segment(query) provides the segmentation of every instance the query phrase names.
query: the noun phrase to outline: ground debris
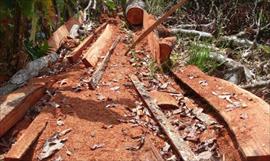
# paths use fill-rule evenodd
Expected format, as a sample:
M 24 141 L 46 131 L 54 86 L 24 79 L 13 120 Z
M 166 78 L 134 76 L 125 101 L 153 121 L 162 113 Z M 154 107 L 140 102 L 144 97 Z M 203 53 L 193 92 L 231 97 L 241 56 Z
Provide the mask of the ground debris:
M 106 145 L 103 143 L 99 143 L 101 144 L 93 144 L 95 145 L 91 146 L 91 150 L 93 151 L 100 148 L 102 148 Z
M 43 146 L 41 153 L 38 155 L 38 159 L 41 160 L 45 159 L 49 157 L 55 153 L 57 151 L 64 147 L 64 144 L 67 140 L 67 138 L 60 139 L 62 138 L 59 138 L 65 135 L 71 131 L 71 129 L 67 129 L 61 132 L 57 132 L 54 134 L 49 138 L 48 138 Z
M 133 147 L 134 146 L 127 147 L 126 150 L 135 151 L 137 151 L 141 149 L 145 142 L 145 136 L 143 135 L 138 139 L 137 140 L 137 145 Z

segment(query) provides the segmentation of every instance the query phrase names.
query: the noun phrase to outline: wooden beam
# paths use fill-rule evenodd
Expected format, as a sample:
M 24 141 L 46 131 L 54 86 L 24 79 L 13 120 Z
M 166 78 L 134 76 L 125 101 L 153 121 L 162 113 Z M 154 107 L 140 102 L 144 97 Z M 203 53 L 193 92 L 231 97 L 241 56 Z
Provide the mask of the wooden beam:
M 29 126 L 23 133 L 17 141 L 13 144 L 11 148 L 5 156 L 5 161 L 17 160 L 21 160 L 27 151 L 31 146 L 38 138 L 44 130 L 50 117 L 52 117 L 52 114 L 45 112 L 41 112 L 33 121 Z
M 114 42 L 110 49 L 109 50 L 101 63 L 93 74 L 88 84 L 89 84 L 89 88 L 94 90 L 97 86 L 102 77 L 104 72 L 105 72 L 107 65 L 113 52 L 117 45 L 120 41 L 120 37 L 117 37 L 117 38 Z
M 160 52 L 159 39 L 157 34 L 153 31 L 149 33 L 147 37 L 148 43 L 150 49 L 151 55 L 152 53 L 152 57 L 158 64 L 162 63 L 160 61 Z M 146 30 L 152 25 L 156 22 L 155 18 L 154 16 L 147 13 L 147 11 L 144 11 L 144 15 L 143 24 L 144 30 Z
M 138 93 L 155 119 L 161 128 L 165 133 L 169 139 L 170 142 L 173 146 L 178 155 L 185 161 L 198 161 L 197 157 L 196 156 L 192 151 L 188 145 L 179 134 L 176 130 L 171 124 L 169 120 L 166 118 L 165 114 L 161 111 L 159 107 L 155 102 L 149 95 L 149 93 L 145 90 L 143 85 L 135 75 L 131 75 L 129 76 L 135 87 Z
M 78 61 L 78 60 L 82 54 L 83 50 L 85 50 L 92 42 L 97 35 L 106 27 L 107 23 L 108 22 L 106 22 L 101 25 L 86 38 L 68 55 L 66 57 L 70 63 L 74 63 Z
M 106 50 L 107 45 L 110 43 L 113 35 L 113 29 L 112 25 L 108 24 L 103 32 L 97 40 L 86 53 L 83 58 L 82 60 L 86 67 L 95 67 L 98 62 L 100 56 L 102 56 L 103 51 Z
M 270 106 L 264 101 L 260 98 L 230 82 L 217 78 L 209 76 L 205 74 L 195 66 L 188 66 L 173 74 L 176 80 L 183 83 L 189 87 L 209 104 L 224 120 L 227 124 L 231 132 L 239 147 L 241 153 L 247 161 L 269 161 L 270 159 Z M 236 107 L 232 109 L 232 105 L 230 100 L 224 98 L 226 94 L 231 95 L 232 99 L 241 107 Z M 203 81 L 207 83 L 206 85 L 201 85 L 200 82 Z
M 2 102 L 0 105 L 0 137 L 2 136 L 20 120 L 23 118 L 28 109 L 32 107 L 37 101 L 41 99 L 45 92 L 47 88 L 51 86 L 53 82 L 49 82 L 51 83 L 40 85 L 41 84 L 36 85 L 32 84 L 17 90 L 10 94 L 3 96 L 0 97 L 0 102 Z
M 188 3 L 188 0 L 181 0 L 168 11 L 152 25 L 148 28 L 145 30 L 144 31 L 135 41 L 129 48 L 126 52 L 125 55 L 127 55 L 131 49 L 132 49 L 140 42 L 149 34 L 159 25 L 163 23 L 167 18 L 179 8 L 183 6 L 187 1 Z

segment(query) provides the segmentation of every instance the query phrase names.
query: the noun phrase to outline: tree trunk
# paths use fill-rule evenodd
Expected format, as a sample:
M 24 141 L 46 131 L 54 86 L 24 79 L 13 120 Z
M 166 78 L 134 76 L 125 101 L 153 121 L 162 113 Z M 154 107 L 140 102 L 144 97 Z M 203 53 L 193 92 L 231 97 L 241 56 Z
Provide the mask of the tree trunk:
M 127 3 L 126 8 L 126 12 L 125 10 L 127 20 L 130 25 L 141 25 L 143 22 L 143 14 L 145 7 L 146 6 L 144 1 L 142 0 L 129 0 Z

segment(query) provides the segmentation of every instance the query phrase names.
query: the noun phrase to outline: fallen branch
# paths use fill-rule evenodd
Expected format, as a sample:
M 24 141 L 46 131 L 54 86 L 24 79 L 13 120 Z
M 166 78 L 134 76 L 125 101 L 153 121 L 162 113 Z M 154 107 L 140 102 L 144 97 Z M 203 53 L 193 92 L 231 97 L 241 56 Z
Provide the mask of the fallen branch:
M 270 85 L 270 80 L 266 80 L 268 81 L 258 81 L 254 83 L 249 84 L 240 86 L 241 88 L 245 89 L 260 88 L 265 87 L 269 87 Z
M 57 61 L 59 57 L 58 54 L 54 53 L 55 54 L 50 54 L 46 56 L 40 58 L 28 63 L 26 67 L 25 68 L 20 70 L 13 75 L 6 85 L 0 88 L 0 95 L 4 95 L 9 93 L 15 90 L 20 87 L 24 84 L 30 79 L 34 77 L 39 75 L 40 71 L 45 68 L 52 64 L 53 64 Z
M 179 135 L 179 134 L 171 124 L 159 107 L 155 102 L 149 95 L 147 91 L 145 90 L 143 85 L 138 79 L 135 75 L 129 75 L 130 78 L 137 91 L 147 106 L 147 107 L 161 128 L 165 133 L 166 134 L 177 153 L 184 161 L 198 161 L 197 157 L 196 156 L 192 151 L 188 145 Z
M 193 30 L 189 29 L 175 28 L 173 29 L 172 29 L 169 31 L 173 34 L 175 34 L 180 33 L 189 35 L 198 36 L 201 38 L 213 38 L 213 35 L 210 33 L 205 32 L 201 31 Z
M 120 41 L 120 39 L 122 38 L 118 37 L 117 38 L 114 42 L 101 63 L 93 74 L 88 84 L 89 84 L 89 88 L 91 89 L 95 89 L 97 86 L 102 77 L 104 72 L 105 72 L 107 65 L 113 52 L 117 45 Z
M 218 61 L 218 62 L 223 64 L 229 68 L 235 69 L 238 68 L 243 68 L 245 75 L 245 80 L 249 82 L 253 80 L 255 76 L 255 74 L 249 70 L 246 66 L 242 65 L 241 63 L 236 61 L 221 54 L 217 52 L 210 52 L 210 57 L 215 60 Z
M 132 49 L 140 42 L 150 33 L 159 25 L 164 22 L 167 18 L 179 8 L 183 6 L 187 1 L 188 3 L 188 0 L 182 0 L 180 1 L 175 5 L 167 12 L 152 25 L 142 33 L 128 49 L 125 54 L 126 55 L 128 54 L 131 49 Z

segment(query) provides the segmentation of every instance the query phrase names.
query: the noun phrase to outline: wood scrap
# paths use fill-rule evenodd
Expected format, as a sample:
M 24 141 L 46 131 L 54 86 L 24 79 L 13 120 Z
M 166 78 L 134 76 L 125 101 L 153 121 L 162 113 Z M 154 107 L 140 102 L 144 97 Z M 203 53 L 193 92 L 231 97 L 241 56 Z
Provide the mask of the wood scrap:
M 152 25 L 148 28 L 144 30 L 144 31 L 135 41 L 128 49 L 125 54 L 126 55 L 128 54 L 131 49 L 132 49 L 140 42 L 149 34 L 159 25 L 164 22 L 167 18 L 179 8 L 183 6 L 187 1 L 188 3 L 188 0 L 181 0 L 168 11 Z
M 141 25 L 143 22 L 143 18 L 144 10 L 146 6 L 145 2 L 142 0 L 129 0 L 127 3 L 126 11 L 125 11 L 126 13 L 126 17 L 129 24 L 134 25 Z
M 92 33 L 79 44 L 79 46 L 78 46 L 68 55 L 66 57 L 70 63 L 74 63 L 78 61 L 78 60 L 82 54 L 83 50 L 85 50 L 92 42 L 97 35 L 98 34 L 105 28 L 108 23 L 106 22 L 104 23 L 100 26 Z
M 176 37 L 168 37 L 161 39 L 159 43 L 160 49 L 160 62 L 162 63 L 169 59 L 169 58 L 174 46 L 175 46 L 176 42 Z
M 270 114 L 270 106 L 264 101 L 260 98 L 249 92 L 241 88 L 236 85 L 224 80 L 206 75 L 195 66 L 189 66 L 184 68 L 178 72 L 174 72 L 174 76 L 176 80 L 183 83 L 189 87 L 209 104 L 213 107 L 213 108 L 224 120 L 227 124 L 231 132 L 235 138 L 239 147 L 240 152 L 246 160 L 251 161 L 266 161 L 270 159 L 270 148 L 266 145 L 270 145 L 270 136 L 269 134 L 270 124 L 261 124 L 264 122 L 269 122 Z M 232 97 L 238 100 L 240 107 L 237 107 L 234 111 L 228 110 L 228 106 L 232 101 L 231 99 L 227 99 L 227 97 Z M 199 83 L 200 80 L 207 80 L 208 86 L 202 87 Z M 246 113 L 249 118 L 243 120 L 241 114 Z M 196 78 L 190 79 L 190 73 L 197 76 Z
M 154 146 L 152 142 L 148 136 L 146 136 L 145 139 L 145 143 L 147 146 L 148 144 L 150 148 L 153 156 L 153 157 L 155 157 L 150 159 L 154 159 L 150 161 L 165 161 L 161 155 L 158 149 Z
M 118 43 L 119 43 L 121 38 L 119 37 L 117 37 L 117 38 L 112 45 L 106 55 L 101 63 L 93 74 L 88 84 L 89 84 L 89 88 L 91 89 L 95 89 L 97 86 L 103 75 L 103 73 L 104 73 L 109 62 L 111 56 Z
M 80 22 L 79 19 L 77 19 L 73 17 L 71 18 L 64 24 L 57 29 L 52 35 L 49 39 L 48 41 L 48 45 L 52 48 L 50 49 L 55 52 L 60 48 L 62 40 L 68 36 L 69 36 L 70 33 L 69 32 L 72 27 L 74 24 L 78 24 L 79 26 Z
M 162 92 L 154 90 L 149 93 L 152 99 L 155 100 L 155 101 L 160 108 L 164 109 L 173 108 L 173 109 L 178 108 L 178 103 L 176 99 L 168 93 L 166 92 Z
M 86 53 L 83 58 L 82 60 L 86 67 L 95 67 L 103 51 L 111 40 L 112 38 L 113 33 L 113 29 L 112 25 L 108 24 L 103 32 L 97 40 L 90 48 Z
M 48 119 L 51 117 L 51 114 L 46 112 L 41 112 L 33 121 L 26 130 L 25 129 L 23 133 L 20 137 L 11 148 L 5 156 L 5 160 L 7 161 L 10 160 L 21 160 L 24 155 L 30 147 L 37 139 L 39 137 L 46 127 Z
M 143 85 L 138 79 L 135 75 L 129 75 L 130 78 L 137 91 L 147 106 L 147 107 L 152 114 L 159 125 L 165 133 L 166 134 L 177 153 L 184 161 L 198 161 L 197 157 L 195 155 L 185 141 L 181 137 L 180 138 L 178 133 L 170 123 L 170 122 L 163 113 L 155 102 L 151 98 L 146 90 L 145 90 Z
M 1 96 L 0 99 L 2 103 L 0 105 L 0 137 L 4 134 L 11 128 L 21 119 L 23 118 L 28 109 L 32 107 L 45 93 L 46 89 L 51 86 L 54 82 L 49 82 L 48 84 L 38 85 L 29 85 L 26 87 L 17 90 L 10 94 L 5 96 Z

